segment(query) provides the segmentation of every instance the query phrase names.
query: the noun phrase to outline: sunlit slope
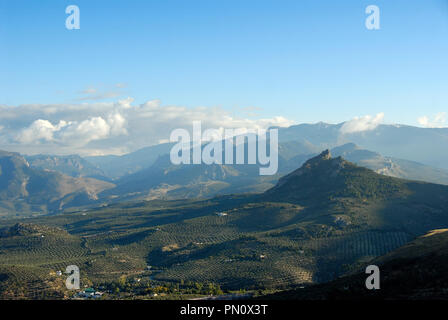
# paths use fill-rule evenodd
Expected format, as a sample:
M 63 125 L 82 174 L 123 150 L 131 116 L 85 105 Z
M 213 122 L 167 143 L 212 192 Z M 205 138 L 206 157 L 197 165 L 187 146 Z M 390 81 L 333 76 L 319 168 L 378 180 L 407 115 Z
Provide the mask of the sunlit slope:
M 380 269 L 380 289 L 372 291 L 365 289 L 365 282 L 367 275 L 363 272 L 343 277 L 332 282 L 296 290 L 282 292 L 272 295 L 263 297 L 263 299 L 365 299 L 393 299 L 404 300 L 448 299 L 448 277 L 446 273 L 446 266 L 448 262 L 448 233 L 446 229 L 432 231 L 389 253 L 372 261 L 365 263 L 364 268 L 370 264 L 378 265 Z

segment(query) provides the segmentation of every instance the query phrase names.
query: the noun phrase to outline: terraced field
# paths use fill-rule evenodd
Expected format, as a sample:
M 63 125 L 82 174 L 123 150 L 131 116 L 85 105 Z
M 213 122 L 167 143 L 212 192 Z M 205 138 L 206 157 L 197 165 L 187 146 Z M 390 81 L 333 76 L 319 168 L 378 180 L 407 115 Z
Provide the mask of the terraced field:
M 155 281 L 168 281 L 178 283 L 182 281 L 209 282 L 219 283 L 225 289 L 237 289 L 282 288 L 328 280 L 348 270 L 347 267 L 386 253 L 404 244 L 412 238 L 410 234 L 397 230 L 368 230 L 350 225 L 341 226 L 334 223 L 310 224 L 308 211 L 297 205 L 285 203 L 247 203 L 234 205 L 217 201 L 199 204 L 194 202 L 181 206 L 176 203 L 166 203 L 164 208 L 150 203 L 110 207 L 38 219 L 29 222 L 62 228 L 55 232 L 41 232 L 0 238 L 0 265 L 4 267 L 32 267 L 39 271 L 40 276 L 53 274 L 58 270 L 64 271 L 67 266 L 73 264 L 79 266 L 84 283 L 99 283 L 116 280 L 120 276 L 150 275 Z M 330 221 L 327 216 L 322 216 L 321 221 Z M 146 270 L 149 264 L 154 272 Z
M 56 277 L 56 275 L 47 273 L 47 270 L 43 268 L 2 265 L 0 268 L 0 297 L 3 299 L 60 299 L 67 297 L 64 282 L 61 278 Z

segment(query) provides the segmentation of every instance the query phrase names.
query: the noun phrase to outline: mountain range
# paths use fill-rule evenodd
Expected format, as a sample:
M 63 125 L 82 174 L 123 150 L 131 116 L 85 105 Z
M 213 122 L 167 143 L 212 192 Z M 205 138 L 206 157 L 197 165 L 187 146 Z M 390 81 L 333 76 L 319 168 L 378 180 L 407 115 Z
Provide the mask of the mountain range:
M 377 152 L 385 156 L 414 161 L 426 165 L 447 170 L 448 168 L 448 128 L 422 128 L 404 125 L 379 125 L 373 128 L 351 128 L 350 121 L 338 124 L 329 124 L 325 123 L 309 124 L 302 124 L 279 129 L 279 142 L 295 140 L 310 144 L 319 148 L 319 150 L 336 147 L 351 142 L 365 149 Z
M 0 151 L 0 208 L 1 212 L 0 216 L 7 216 L 13 213 L 27 212 L 32 213 L 47 213 L 61 210 L 67 206 L 85 204 L 98 199 L 98 194 L 105 189 L 115 186 L 108 182 L 86 177 L 77 178 L 60 173 L 56 171 L 51 171 L 47 169 L 41 170 L 31 167 L 24 157 L 16 153 Z
M 31 156 L 23 156 L 31 168 L 49 171 L 55 171 L 73 177 L 89 177 L 107 181 L 111 180 L 100 168 L 78 155 L 59 156 L 51 155 L 35 155 Z
M 334 125 L 322 123 L 311 125 L 305 124 L 279 129 L 279 157 L 278 174 L 271 176 L 259 176 L 259 165 L 173 165 L 170 160 L 169 152 L 173 144 L 168 143 L 144 148 L 121 156 L 100 156 L 83 158 L 77 155 L 66 156 L 46 155 L 22 156 L 15 154 L 16 157 L 23 159 L 8 167 L 10 175 L 15 176 L 17 171 L 17 181 L 9 179 L 6 175 L 0 176 L 0 183 L 7 189 L 13 190 L 27 181 L 20 173 L 24 165 L 29 166 L 28 171 L 43 177 L 42 186 L 51 179 L 53 188 L 41 188 L 38 202 L 32 199 L 34 193 L 4 193 L 2 199 L 3 215 L 53 212 L 73 207 L 133 200 L 204 198 L 227 194 L 263 192 L 273 187 L 281 177 L 289 173 L 309 159 L 315 156 L 324 148 L 330 148 L 333 156 L 341 156 L 350 161 L 384 175 L 411 180 L 422 181 L 448 185 L 448 170 L 443 169 L 447 159 L 446 148 L 448 136 L 447 129 L 426 129 L 404 126 L 382 125 L 368 131 L 347 133 L 343 124 Z M 1 152 L 0 157 L 7 162 L 10 157 L 8 152 Z M 421 152 L 431 146 L 431 153 Z

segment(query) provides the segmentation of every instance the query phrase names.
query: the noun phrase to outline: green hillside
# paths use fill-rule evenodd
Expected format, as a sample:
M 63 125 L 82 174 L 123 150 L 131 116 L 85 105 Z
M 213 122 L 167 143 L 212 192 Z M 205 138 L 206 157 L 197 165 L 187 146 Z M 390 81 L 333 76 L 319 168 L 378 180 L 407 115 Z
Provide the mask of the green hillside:
M 368 263 L 378 265 L 380 269 L 380 289 L 372 291 L 366 289 L 364 284 L 367 276 L 364 272 L 342 277 L 332 282 L 308 287 L 296 290 L 287 291 L 261 297 L 263 299 L 321 300 L 334 299 L 345 300 L 366 299 L 421 300 L 448 299 L 448 277 L 446 273 L 446 265 L 448 261 L 448 233 L 446 229 L 432 231 L 397 249 Z
M 345 198 L 360 200 L 383 200 L 400 197 L 404 197 L 410 193 L 404 180 L 395 179 L 377 174 L 370 170 L 356 165 L 345 160 L 340 157 L 336 158 L 332 158 L 328 150 L 318 156 L 307 161 L 302 167 L 287 175 L 281 178 L 276 186 L 266 192 L 266 197 L 289 202 L 317 203 L 323 201 L 330 201 Z
M 5 221 L 5 236 L 1 239 L 0 267 L 5 268 L 17 266 L 45 270 L 49 274 L 70 264 L 78 265 L 86 283 L 100 284 L 113 282 L 120 278 L 146 277 L 156 283 L 217 283 L 225 290 L 287 289 L 293 287 L 329 281 L 399 247 L 430 230 L 448 226 L 448 187 L 387 177 L 348 162 L 341 158 L 332 158 L 328 151 L 304 163 L 301 168 L 282 178 L 275 187 L 262 194 L 221 196 L 209 200 L 139 201 L 106 205 L 86 211 L 71 210 L 59 215 L 29 219 L 26 223 L 65 230 L 40 238 L 34 234 L 21 233 L 14 235 L 16 220 Z

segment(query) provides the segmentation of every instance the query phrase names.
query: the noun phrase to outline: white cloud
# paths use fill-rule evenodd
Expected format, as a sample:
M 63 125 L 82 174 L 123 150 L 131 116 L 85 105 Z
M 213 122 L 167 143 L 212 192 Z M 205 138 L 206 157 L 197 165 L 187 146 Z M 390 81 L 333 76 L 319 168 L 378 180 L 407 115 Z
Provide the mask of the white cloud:
M 118 101 L 117 106 L 120 107 L 127 108 L 125 109 L 131 108 L 131 105 L 134 100 L 134 98 L 129 97 Z
M 109 137 L 110 133 L 110 125 L 101 117 L 93 117 L 78 123 L 74 122 L 67 126 L 66 129 L 61 131 L 59 136 L 62 143 L 65 143 L 82 146 L 94 140 L 100 140 Z
M 110 127 L 110 134 L 113 136 L 124 135 L 128 134 L 126 127 L 127 122 L 125 118 L 119 113 L 116 113 L 109 115 L 107 121 Z
M 423 116 L 417 119 L 418 123 L 422 126 L 428 128 L 441 128 L 448 127 L 447 114 L 446 112 L 440 112 L 435 115 L 432 120 L 427 116 Z
M 128 133 L 125 127 L 126 122 L 122 115 L 117 113 L 110 114 L 106 120 L 101 117 L 92 117 L 81 122 L 73 121 L 68 121 L 61 120 L 57 125 L 53 125 L 50 121 L 39 119 L 35 121 L 28 127 L 21 130 L 16 139 L 19 142 L 24 144 L 52 142 L 62 145 L 83 146 L 94 140 L 100 140 L 108 138 L 112 136 L 124 135 Z
M 46 120 L 38 119 L 32 123 L 29 127 L 22 130 L 18 135 L 17 140 L 22 143 L 37 143 L 41 140 L 50 141 L 54 140 L 54 133 L 60 130 L 68 124 L 64 121 L 60 121 L 58 125 L 53 125 L 50 121 Z
M 70 154 L 77 153 L 82 155 L 99 154 L 121 154 L 139 149 L 143 147 L 168 141 L 172 130 L 179 128 L 183 128 L 191 131 L 193 121 L 201 121 L 203 130 L 210 128 L 222 129 L 229 128 L 246 128 L 250 130 L 263 129 L 272 126 L 286 127 L 294 124 L 291 120 L 281 117 L 266 118 L 258 119 L 232 116 L 232 112 L 218 107 L 203 107 L 189 108 L 181 106 L 164 105 L 158 100 L 153 100 L 140 104 L 133 104 L 134 99 L 129 97 L 115 102 L 98 102 L 74 104 L 32 105 L 8 106 L 0 105 L 0 126 L 5 127 L 0 133 L 0 149 L 25 153 L 41 153 Z
M 382 123 L 385 115 L 384 113 L 379 113 L 375 116 L 368 115 L 361 117 L 356 117 L 353 119 L 344 123 L 340 130 L 341 134 L 348 134 L 353 133 L 373 130 Z

